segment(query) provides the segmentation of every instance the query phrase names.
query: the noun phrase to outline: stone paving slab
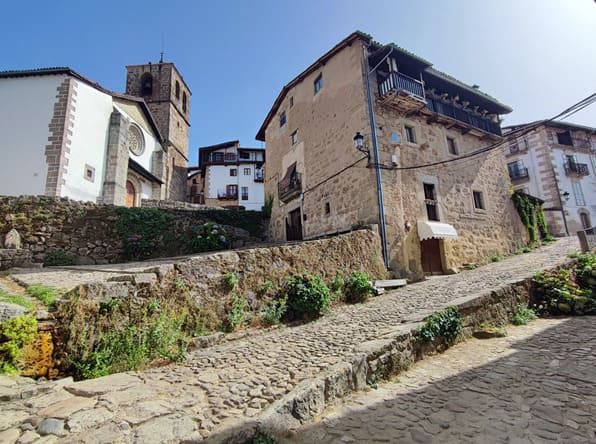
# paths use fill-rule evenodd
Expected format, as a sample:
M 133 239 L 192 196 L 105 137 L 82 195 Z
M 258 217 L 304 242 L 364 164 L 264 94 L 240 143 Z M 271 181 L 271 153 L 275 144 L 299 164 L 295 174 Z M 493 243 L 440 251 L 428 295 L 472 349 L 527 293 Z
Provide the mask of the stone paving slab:
M 420 361 L 393 381 L 381 385 L 376 389 L 350 395 L 339 404 L 329 408 L 315 421 L 301 426 L 285 443 L 320 443 L 325 444 L 398 442 L 403 443 L 537 443 L 541 442 L 596 443 L 596 319 L 592 317 L 577 318 L 540 319 L 522 327 L 508 327 L 508 337 L 488 340 L 473 339 L 457 345 L 444 353 Z
M 567 253 L 579 249 L 576 238 L 566 238 L 534 252 L 513 257 L 456 275 L 438 277 L 390 292 L 367 303 L 340 307 L 318 321 L 295 327 L 284 327 L 189 353 L 184 363 L 143 371 L 110 376 L 92 381 L 61 385 L 51 388 L 52 393 L 67 393 L 77 396 L 83 395 L 98 402 L 87 410 L 83 409 L 67 419 L 45 418 L 39 415 L 40 409 L 33 406 L 37 398 L 47 394 L 48 390 L 36 392 L 38 384 L 18 380 L 12 386 L 0 383 L 0 400 L 4 390 L 11 391 L 10 400 L 1 407 L 11 416 L 29 414 L 28 423 L 20 420 L 5 428 L 6 433 L 38 431 L 40 423 L 50 426 L 61 435 L 67 430 L 63 442 L 197 442 L 210 436 L 215 439 L 224 431 L 257 417 L 289 393 L 299 389 L 311 379 L 331 369 L 338 369 L 340 378 L 342 365 L 362 359 L 361 344 L 392 334 L 403 322 L 420 320 L 426 313 L 443 308 L 455 300 L 469 298 L 533 276 L 536 272 L 568 262 Z M 164 418 L 168 418 L 171 440 L 154 431 L 163 426 Z M 46 419 L 59 421 L 44 424 Z M 95 392 L 88 386 L 97 387 Z

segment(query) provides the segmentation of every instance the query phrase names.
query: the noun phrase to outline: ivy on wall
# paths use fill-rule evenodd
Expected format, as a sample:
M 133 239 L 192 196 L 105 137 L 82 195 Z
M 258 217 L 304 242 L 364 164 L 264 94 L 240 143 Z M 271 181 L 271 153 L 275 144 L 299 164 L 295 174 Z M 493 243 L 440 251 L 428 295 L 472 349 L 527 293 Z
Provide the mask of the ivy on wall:
M 538 239 L 538 234 L 542 240 L 548 236 L 543 207 L 543 201 L 539 199 L 524 193 L 515 191 L 512 195 L 512 199 L 519 215 L 524 225 L 528 231 L 530 242 L 536 242 Z

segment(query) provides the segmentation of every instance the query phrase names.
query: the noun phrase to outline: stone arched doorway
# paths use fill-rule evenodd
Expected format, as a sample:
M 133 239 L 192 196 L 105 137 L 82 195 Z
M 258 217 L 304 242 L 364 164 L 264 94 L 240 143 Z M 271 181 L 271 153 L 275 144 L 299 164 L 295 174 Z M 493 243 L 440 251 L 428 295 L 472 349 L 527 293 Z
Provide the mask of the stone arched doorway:
M 592 228 L 591 227 L 591 222 L 590 217 L 588 213 L 584 211 L 581 211 L 579 214 L 583 230 L 584 229 Z
M 126 184 L 126 207 L 134 207 L 135 205 L 136 191 L 135 187 L 131 181 L 127 179 Z

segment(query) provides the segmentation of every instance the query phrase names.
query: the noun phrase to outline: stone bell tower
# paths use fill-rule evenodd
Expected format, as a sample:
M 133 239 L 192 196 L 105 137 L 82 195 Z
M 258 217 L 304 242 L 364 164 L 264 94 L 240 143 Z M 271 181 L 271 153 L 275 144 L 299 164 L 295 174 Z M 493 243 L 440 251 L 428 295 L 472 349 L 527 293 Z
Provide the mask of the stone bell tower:
M 167 153 L 166 200 L 186 201 L 187 170 L 188 166 L 188 135 L 190 124 L 190 100 L 191 92 L 181 75 L 173 63 L 161 61 L 154 64 L 133 65 L 127 66 L 126 94 L 144 98 L 151 112 L 164 139 Z

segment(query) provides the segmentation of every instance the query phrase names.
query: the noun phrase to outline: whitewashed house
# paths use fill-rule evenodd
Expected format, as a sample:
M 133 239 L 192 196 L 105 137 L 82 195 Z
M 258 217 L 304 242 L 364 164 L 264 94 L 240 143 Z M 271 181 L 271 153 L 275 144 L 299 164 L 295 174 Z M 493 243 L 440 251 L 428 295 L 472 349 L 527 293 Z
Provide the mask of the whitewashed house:
M 520 136 L 504 147 L 508 170 L 514 189 L 537 197 L 545 201 L 544 206 L 546 222 L 550 233 L 558 236 L 574 234 L 578 231 L 596 225 L 596 128 L 555 121 L 553 122 L 536 122 L 504 128 L 505 134 L 518 129 L 522 135 L 525 128 L 539 124 L 536 129 Z
M 261 210 L 264 203 L 264 174 L 265 148 L 242 148 L 238 140 L 199 148 L 199 164 L 201 175 L 203 194 L 198 202 L 210 206 L 233 207 L 242 207 L 247 210 Z
M 112 92 L 67 67 L 0 72 L 0 135 L 0 195 L 46 195 L 100 203 L 133 206 L 140 205 L 141 199 L 166 199 L 174 170 L 170 165 L 166 141 L 160 132 L 160 127 L 144 98 Z M 183 166 L 183 179 L 185 184 L 186 165 Z

